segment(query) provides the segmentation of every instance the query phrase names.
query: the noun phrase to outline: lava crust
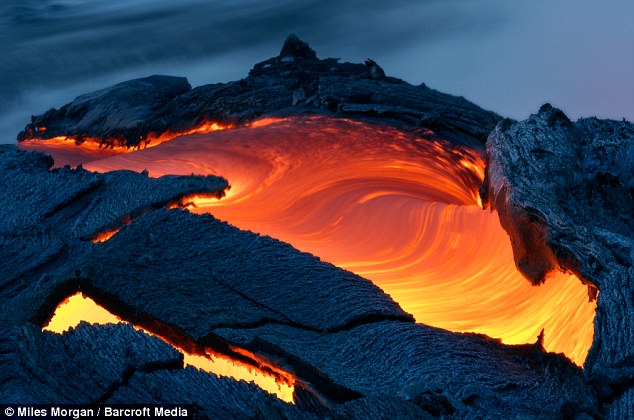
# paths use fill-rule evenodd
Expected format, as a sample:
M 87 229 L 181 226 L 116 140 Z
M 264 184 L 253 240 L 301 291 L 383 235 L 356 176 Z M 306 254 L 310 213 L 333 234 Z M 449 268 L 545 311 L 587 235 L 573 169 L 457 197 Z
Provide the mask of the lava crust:
M 502 224 L 512 239 L 517 266 L 534 282 L 541 282 L 553 270 L 571 270 L 588 284 L 591 298 L 598 294 L 594 341 L 585 364 L 585 374 L 594 384 L 606 408 L 605 415 L 610 418 L 625 418 L 634 413 L 634 320 L 634 273 L 632 269 L 634 242 L 634 225 L 631 218 L 634 213 L 634 124 L 624 121 L 613 121 L 590 118 L 572 122 L 559 110 L 547 104 L 527 120 L 519 122 L 501 121 L 490 136 L 487 145 L 488 162 L 483 192 L 484 200 L 499 212 Z
M 157 76 L 129 81 L 91 94 L 78 97 L 73 102 L 35 117 L 18 136 L 19 141 L 34 139 L 50 139 L 60 136 L 71 137 L 81 142 L 88 138 L 98 138 L 106 148 L 121 145 L 132 147 L 142 146 L 149 137 L 157 137 L 166 132 L 183 132 L 194 129 L 209 121 L 227 124 L 243 123 L 264 115 L 288 116 L 309 114 L 377 117 L 433 130 L 444 137 L 454 141 L 481 145 L 501 117 L 478 107 L 465 99 L 441 93 L 424 85 L 413 86 L 401 80 L 386 76 L 377 64 L 370 60 L 363 64 L 341 63 L 335 58 L 319 59 L 309 46 L 294 36 L 289 36 L 278 56 L 256 64 L 247 77 L 239 81 L 206 85 L 191 89 L 185 79 L 166 76 Z

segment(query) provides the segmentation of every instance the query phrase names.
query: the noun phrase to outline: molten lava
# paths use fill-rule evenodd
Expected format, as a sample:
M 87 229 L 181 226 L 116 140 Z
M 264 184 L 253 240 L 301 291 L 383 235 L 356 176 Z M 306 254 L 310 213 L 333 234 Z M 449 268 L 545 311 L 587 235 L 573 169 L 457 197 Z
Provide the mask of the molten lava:
M 168 174 L 214 174 L 230 180 L 231 188 L 224 199 L 198 199 L 191 211 L 208 212 L 238 227 L 269 235 L 374 281 L 420 322 L 454 331 L 482 333 L 511 344 L 535 342 L 541 330 L 545 330 L 544 345 L 547 350 L 564 353 L 578 364 L 582 364 L 592 341 L 595 304 L 588 301 L 586 288 L 573 275 L 558 273 L 542 286 L 531 286 L 515 268 L 510 241 L 496 215 L 480 208 L 478 189 L 482 180 L 484 165 L 478 153 L 453 147 L 434 138 L 433 133 L 406 133 L 387 126 L 323 117 L 285 119 L 204 135 L 192 135 L 178 138 L 154 148 L 111 157 L 86 164 L 87 169 L 102 171 L 119 169 L 148 170 L 153 177 Z
M 133 148 L 125 146 L 126 142 L 123 138 L 116 138 L 109 144 L 103 143 L 101 138 L 85 136 L 58 136 L 46 139 L 39 139 L 32 135 L 25 140 L 19 143 L 20 147 L 26 150 L 37 150 L 51 155 L 55 161 L 55 168 L 67 164 L 74 168 L 83 162 L 104 158 L 115 155 L 156 146 L 180 136 L 192 134 L 205 133 L 233 128 L 231 124 L 222 124 L 210 121 L 204 121 L 195 128 L 182 132 L 167 131 L 159 135 L 151 133 L 137 146 Z M 37 132 L 44 132 L 46 127 L 38 127 Z M 72 147 L 81 145 L 81 148 Z
M 117 233 L 119 232 L 120 228 L 116 228 L 114 229 L 106 230 L 96 233 L 90 240 L 94 243 L 104 242 L 108 240 Z
M 295 379 L 291 374 L 282 371 L 268 364 L 260 362 L 255 355 L 240 349 L 233 349 L 242 354 L 247 354 L 251 360 L 259 362 L 264 369 L 260 369 L 223 355 L 206 350 L 206 354 L 192 354 L 158 334 L 135 326 L 139 330 L 162 339 L 182 353 L 184 357 L 184 363 L 218 376 L 230 377 L 237 380 L 252 382 L 264 390 L 287 402 L 293 403 L 294 383 Z M 43 329 L 49 331 L 61 334 L 76 326 L 83 321 L 92 324 L 120 323 L 125 321 L 109 312 L 104 308 L 98 305 L 91 299 L 78 292 L 60 303 L 50 321 Z M 270 373 L 275 371 L 275 376 Z
M 60 167 L 66 164 L 75 167 L 84 162 L 92 160 L 100 159 L 128 152 L 128 148 L 120 147 L 106 148 L 101 146 L 98 139 L 88 138 L 79 148 L 77 141 L 74 137 L 61 136 L 43 140 L 26 140 L 19 143 L 19 145 L 22 149 L 30 151 L 37 150 L 51 155 L 55 161 L 55 167 Z

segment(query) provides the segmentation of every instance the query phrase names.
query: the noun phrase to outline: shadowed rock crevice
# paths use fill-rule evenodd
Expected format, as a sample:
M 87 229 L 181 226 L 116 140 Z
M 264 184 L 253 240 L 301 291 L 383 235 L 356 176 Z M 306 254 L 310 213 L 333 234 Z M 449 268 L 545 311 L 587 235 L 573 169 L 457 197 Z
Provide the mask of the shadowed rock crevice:
M 129 325 L 90 326 L 84 323 L 62 335 L 40 331 L 38 327 L 31 325 L 0 330 L 0 364 L 2 375 L 0 386 L 0 400 L 8 404 L 77 404 L 118 403 L 193 404 L 199 416 L 234 418 L 254 417 L 267 409 L 283 413 L 289 418 L 314 418 L 312 414 L 281 401 L 253 385 L 209 374 L 190 367 L 184 368 L 182 355 L 161 340 L 134 329 Z
M 171 371 L 184 368 L 182 357 L 179 353 L 179 360 L 153 361 L 148 362 L 139 366 L 129 366 L 124 369 L 121 379 L 111 384 L 102 396 L 101 396 L 94 402 L 95 404 L 107 402 L 113 395 L 123 387 L 127 386 L 134 375 L 141 373 L 151 373 L 164 370 Z
M 88 278 L 76 278 L 65 283 L 53 293 L 31 321 L 37 325 L 46 327 L 60 303 L 68 297 L 80 292 L 94 301 L 100 306 L 123 321 L 159 337 L 166 342 L 190 354 L 208 357 L 208 353 L 224 355 L 234 360 L 251 366 L 281 380 L 278 370 L 269 368 L 271 366 L 282 371 L 288 371 L 297 377 L 296 387 L 302 387 L 307 394 L 315 396 L 324 404 L 331 405 L 330 400 L 339 403 L 358 398 L 362 396 L 330 380 L 322 373 L 309 366 L 307 370 L 305 364 L 297 360 L 286 360 L 284 352 L 265 346 L 252 345 L 244 348 L 256 356 L 257 360 L 251 358 L 235 344 L 212 332 L 196 340 L 189 336 L 187 332 L 177 325 L 169 325 L 159 319 L 155 319 L 151 314 L 136 311 L 117 297 L 94 286 Z M 182 359 L 181 366 L 174 367 L 171 362 L 166 365 L 150 363 L 139 367 L 131 367 L 123 373 L 122 380 L 115 383 L 98 402 L 105 401 L 119 387 L 125 385 L 135 372 L 147 372 L 158 369 L 168 369 L 182 367 Z M 280 323 L 280 320 L 262 320 L 262 326 L 272 323 Z M 305 370 L 310 374 L 304 376 L 300 373 Z M 234 328 L 225 326 L 218 326 L 214 328 Z M 301 324 L 292 327 L 302 329 Z M 240 326 L 237 328 L 247 328 L 247 326 Z M 251 327 L 256 328 L 260 325 Z

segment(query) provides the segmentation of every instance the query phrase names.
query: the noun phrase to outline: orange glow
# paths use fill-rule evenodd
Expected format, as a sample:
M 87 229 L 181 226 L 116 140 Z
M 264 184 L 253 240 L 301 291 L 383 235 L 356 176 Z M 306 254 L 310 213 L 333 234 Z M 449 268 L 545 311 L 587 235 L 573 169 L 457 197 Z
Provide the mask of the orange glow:
M 104 242 L 108 240 L 118 232 L 119 232 L 120 228 L 115 228 L 117 229 L 108 230 L 100 232 L 99 232 L 92 237 L 91 240 L 94 243 Z
M 204 193 L 195 194 L 187 195 L 173 202 L 169 203 L 166 207 L 168 210 L 177 208 L 181 208 L 192 209 L 198 207 L 199 204 L 204 203 L 202 204 L 218 202 L 220 198 L 226 196 L 225 194 L 211 193 L 206 194 Z M 230 191 L 230 188 L 226 191 Z
M 274 237 L 375 282 L 420 322 L 454 331 L 482 333 L 511 344 L 535 342 L 541 330 L 545 330 L 544 345 L 547 350 L 564 353 L 579 365 L 583 363 L 592 340 L 595 302 L 588 302 L 587 288 L 573 275 L 557 273 L 542 286 L 531 286 L 515 268 L 510 242 L 495 213 L 481 210 L 478 192 L 482 179 L 484 163 L 476 153 L 384 126 L 339 119 L 310 117 L 278 120 L 261 127 L 239 127 L 234 130 L 179 138 L 155 148 L 107 158 L 86 165 L 90 170 L 105 171 L 118 169 L 149 170 L 153 177 L 168 174 L 215 174 L 228 179 L 232 187 L 224 199 L 197 200 L 191 211 L 207 212 L 238 227 Z
M 155 146 L 181 136 L 193 134 L 207 133 L 232 128 L 232 124 L 221 124 L 216 122 L 206 121 L 195 128 L 182 132 L 167 131 L 159 135 L 152 133 L 137 146 L 133 148 L 122 146 L 126 143 L 124 139 L 114 139 L 114 145 L 102 144 L 101 138 L 91 137 L 84 137 L 80 138 L 76 136 L 58 136 L 47 139 L 41 139 L 33 136 L 17 144 L 23 149 L 31 151 L 35 150 L 49 154 L 55 159 L 55 167 L 60 167 L 67 164 L 73 167 L 88 161 L 102 159 L 106 157 L 130 152 Z M 41 132 L 45 131 L 47 127 L 38 127 L 36 131 Z
M 26 140 L 16 144 L 21 148 L 28 151 L 39 151 L 51 155 L 55 161 L 55 167 L 60 167 L 67 164 L 74 168 L 85 161 L 96 160 L 128 152 L 128 149 L 122 147 L 106 148 L 100 147 L 98 139 L 90 139 L 78 146 L 74 137 L 60 136 L 45 140 Z
M 282 122 L 291 120 L 292 118 L 288 117 L 284 118 L 276 117 L 265 117 L 252 121 L 248 122 L 244 124 L 244 127 L 257 128 L 264 127 L 274 123 Z
M 195 134 L 208 133 L 228 129 L 234 126 L 230 124 L 221 124 L 216 122 L 206 121 L 193 129 L 180 132 L 174 131 L 167 131 L 159 135 L 152 133 L 145 140 L 143 148 L 153 147 L 181 136 Z
M 268 392 L 287 402 L 292 403 L 295 381 L 294 376 L 271 365 L 260 361 L 257 356 L 252 353 L 242 350 L 240 354 L 249 355 L 250 359 L 258 364 L 258 368 L 206 349 L 206 354 L 195 354 L 189 353 L 173 343 L 157 334 L 136 326 L 134 327 L 139 330 L 162 339 L 183 354 L 185 364 L 218 376 L 222 376 L 253 383 Z M 79 292 L 60 303 L 50 321 L 42 330 L 61 334 L 76 326 L 82 321 L 92 324 L 126 323 L 118 317 L 112 314 L 89 298 Z

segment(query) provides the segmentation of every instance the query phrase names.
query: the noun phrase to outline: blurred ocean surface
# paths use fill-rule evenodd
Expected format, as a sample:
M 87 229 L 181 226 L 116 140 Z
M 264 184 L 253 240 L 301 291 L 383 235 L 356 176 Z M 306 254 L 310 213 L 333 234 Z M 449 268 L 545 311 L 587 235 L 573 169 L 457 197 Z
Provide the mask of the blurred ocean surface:
M 277 54 L 287 34 L 294 33 L 311 44 L 320 57 L 338 57 L 345 61 L 358 62 L 371 57 L 390 74 L 416 84 L 423 82 L 433 88 L 462 96 L 505 116 L 524 118 L 548 100 L 574 117 L 596 115 L 604 117 L 634 119 L 634 2 L 628 0 L 597 2 L 589 0 L 537 0 L 530 2 L 511 2 L 504 0 L 447 0 L 339 1 L 247 0 L 219 1 L 209 0 L 2 0 L 0 7 L 0 143 L 14 142 L 16 134 L 29 120 L 30 116 L 64 104 L 77 95 L 129 79 L 155 74 L 185 75 L 193 86 L 239 79 L 246 76 L 253 64 Z

